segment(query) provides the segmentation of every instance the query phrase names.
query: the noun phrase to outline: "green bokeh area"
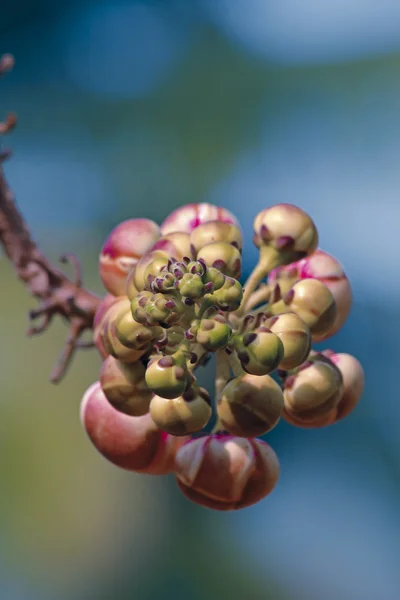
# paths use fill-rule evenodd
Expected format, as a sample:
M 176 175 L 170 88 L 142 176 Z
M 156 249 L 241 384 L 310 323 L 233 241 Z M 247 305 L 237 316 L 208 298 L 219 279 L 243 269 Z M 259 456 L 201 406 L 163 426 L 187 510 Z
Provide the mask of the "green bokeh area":
M 265 438 L 274 447 L 281 461 L 281 478 L 274 493 L 258 505 L 235 513 L 216 513 L 188 502 L 178 491 L 173 476 L 159 478 L 128 473 L 109 464 L 94 449 L 80 425 L 79 408 L 84 391 L 98 378 L 100 360 L 95 351 L 81 351 L 63 382 L 52 386 L 47 379 L 65 340 L 66 325 L 57 320 L 42 337 L 26 339 L 27 312 L 37 305 L 17 280 L 5 257 L 0 258 L 1 305 L 0 532 L 0 600 L 169 600 L 254 600 L 397 600 L 399 588 L 400 523 L 398 513 L 400 486 L 399 413 L 397 371 L 400 326 L 398 261 L 400 250 L 394 227 L 398 216 L 398 166 L 400 159 L 400 56 L 396 49 L 376 52 L 371 24 L 370 51 L 361 57 L 350 54 L 330 61 L 282 62 L 255 54 L 206 16 L 203 1 L 123 2 L 120 7 L 142 4 L 161 11 L 173 28 L 180 59 L 165 67 L 158 85 L 116 93 L 118 80 L 107 61 L 95 85 L 91 69 L 77 72 L 76 46 L 84 64 L 90 54 L 104 61 L 103 42 L 96 44 L 86 20 L 81 38 L 80 17 L 108 6 L 108 2 L 30 2 L 19 0 L 1 10 L 0 51 L 16 53 L 17 69 L 1 82 L 1 112 L 15 110 L 21 124 L 7 141 L 15 155 L 5 167 L 20 207 L 42 249 L 54 263 L 62 252 L 73 251 L 82 260 L 87 288 L 104 294 L 97 272 L 98 254 L 105 236 L 121 219 L 142 216 L 161 222 L 175 207 L 187 202 L 216 201 L 238 214 L 245 233 L 244 277 L 258 256 L 251 242 L 251 222 L 259 210 L 275 202 L 293 202 L 309 210 L 321 232 L 321 247 L 338 256 L 353 281 L 355 304 L 347 325 L 329 344 L 334 350 L 355 354 L 365 367 L 367 384 L 362 403 L 346 421 L 327 430 L 302 431 L 281 423 Z M 115 68 L 137 53 L 140 59 L 129 75 L 139 86 L 141 72 L 151 73 L 159 39 L 148 26 L 142 38 L 154 41 L 138 49 L 133 33 Z M 213 391 L 213 367 L 201 373 L 201 383 Z

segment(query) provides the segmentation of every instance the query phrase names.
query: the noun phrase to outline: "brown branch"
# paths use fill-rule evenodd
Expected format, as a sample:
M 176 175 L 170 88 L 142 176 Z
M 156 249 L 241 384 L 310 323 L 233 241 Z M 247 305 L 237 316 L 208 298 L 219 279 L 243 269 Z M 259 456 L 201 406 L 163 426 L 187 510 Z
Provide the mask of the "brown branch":
M 29 313 L 30 320 L 42 319 L 39 324 L 31 326 L 27 333 L 30 337 L 46 331 L 54 316 L 59 315 L 69 323 L 69 331 L 64 348 L 51 374 L 50 380 L 55 383 L 63 378 L 76 350 L 91 345 L 80 340 L 83 332 L 92 328 L 94 316 L 101 299 L 82 287 L 82 275 L 79 262 L 75 256 L 70 254 L 63 255 L 60 260 L 64 263 L 71 263 L 75 271 L 75 280 L 71 281 L 66 275 L 47 260 L 33 240 L 21 214 L 16 206 L 14 196 L 7 182 L 1 163 L 11 154 L 8 150 L 0 151 L 0 242 L 18 277 L 24 283 L 31 295 L 39 300 L 39 307 Z M 11 114 L 0 125 L 0 134 L 5 134 L 15 127 L 17 120 L 15 115 Z M 0 60 L 0 77 L 14 66 L 14 58 L 5 54 Z

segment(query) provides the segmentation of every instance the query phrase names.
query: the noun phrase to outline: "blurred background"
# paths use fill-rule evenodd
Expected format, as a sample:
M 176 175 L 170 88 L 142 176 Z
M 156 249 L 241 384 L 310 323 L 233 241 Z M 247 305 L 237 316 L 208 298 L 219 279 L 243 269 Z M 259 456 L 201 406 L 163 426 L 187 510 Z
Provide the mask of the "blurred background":
M 282 473 L 276 492 L 257 505 L 235 513 L 214 513 L 186 501 L 177 491 L 173 477 L 155 478 L 127 473 L 107 463 L 94 449 L 79 425 L 79 404 L 85 389 L 98 378 L 100 362 L 95 352 L 81 353 L 60 386 L 48 384 L 48 377 L 67 330 L 58 322 L 43 338 L 25 339 L 26 313 L 35 303 L 16 280 L 6 259 L 0 259 L 1 307 L 0 532 L 0 598 L 6 600 L 212 599 L 309 600 L 397 600 L 400 595 L 400 472 L 398 363 L 400 356 L 400 238 L 400 3 L 396 0 L 337 0 L 333 3 L 320 0 L 59 0 L 16 0 L 1 6 L 0 51 L 15 53 L 17 68 L 1 82 L 0 113 L 18 112 L 19 127 L 7 141 L 15 155 L 5 167 L 20 207 L 40 245 L 54 261 L 64 251 L 76 252 L 84 264 L 87 286 L 103 294 L 97 274 L 97 257 L 104 237 L 122 219 L 139 216 L 162 220 L 181 203 L 211 201 L 231 209 L 239 218 L 245 232 L 244 275 L 248 274 L 257 257 L 251 242 L 253 216 L 264 207 L 281 201 L 297 204 L 310 213 L 320 230 L 321 247 L 340 259 L 354 286 L 354 307 L 347 325 L 329 344 L 333 349 L 357 355 L 366 370 L 366 392 L 357 410 L 338 426 L 320 430 L 298 430 L 282 423 L 267 437 L 281 459 Z

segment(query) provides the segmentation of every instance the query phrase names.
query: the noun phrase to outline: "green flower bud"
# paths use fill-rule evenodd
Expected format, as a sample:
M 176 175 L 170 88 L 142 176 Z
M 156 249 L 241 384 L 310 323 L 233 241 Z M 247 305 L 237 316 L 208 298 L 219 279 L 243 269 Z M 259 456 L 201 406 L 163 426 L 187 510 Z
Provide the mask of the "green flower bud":
M 244 370 L 253 375 L 266 375 L 274 370 L 282 360 L 284 356 L 284 347 L 282 342 L 278 336 L 265 327 L 259 327 L 252 332 L 246 333 L 243 336 L 239 335 L 235 336 L 233 342 L 235 350 Z
M 125 293 L 129 300 L 133 300 L 135 297 L 139 292 L 134 283 L 135 273 L 135 268 L 137 267 L 133 267 L 129 272 L 126 279 L 125 284 Z
M 204 294 L 204 289 L 205 287 L 201 277 L 199 274 L 185 273 L 182 278 L 178 281 L 177 288 L 180 292 L 183 298 L 187 298 L 194 301 L 200 299 Z
M 180 325 L 175 325 L 163 331 L 164 333 L 164 339 L 159 345 L 162 349 L 163 354 L 170 355 L 176 353 L 180 347 L 185 338 L 185 331 Z
M 314 356 L 313 360 L 307 362 L 297 369 L 294 374 L 287 377 L 284 383 L 284 398 L 285 412 L 292 416 L 298 421 L 306 423 L 329 414 L 334 409 L 338 406 L 343 394 L 343 379 L 339 370 L 333 363 L 323 357 L 320 359 Z
M 229 381 L 223 390 L 217 409 L 218 416 L 222 426 L 230 433 L 239 437 L 251 438 L 260 436 L 266 433 L 276 426 L 281 416 L 284 404 L 282 391 L 280 387 L 269 375 L 257 376 L 246 373 Z
M 234 311 L 238 309 L 241 303 L 243 296 L 243 292 L 241 284 L 235 279 L 227 276 L 225 279 L 224 285 L 209 296 L 210 300 L 222 311 Z
M 302 321 L 298 315 L 294 313 L 285 313 L 270 318 L 264 321 L 262 325 L 269 329 L 279 337 L 283 344 L 284 348 L 284 359 L 279 363 L 278 368 L 284 370 L 290 370 L 302 364 L 306 359 L 311 349 L 311 336 L 310 331 L 306 324 Z
M 152 275 L 148 276 L 146 285 L 146 289 L 155 293 L 161 292 L 162 293 L 170 293 L 175 290 L 175 286 L 176 280 L 173 274 L 169 272 L 165 272 L 161 271 L 154 279 Z M 155 263 L 151 263 L 148 268 L 152 267 Z M 147 274 L 147 268 L 146 271 Z
M 203 348 L 211 352 L 215 352 L 226 347 L 230 340 L 232 331 L 230 327 L 223 316 L 218 314 L 212 318 L 206 318 L 201 320 L 196 332 L 196 342 L 202 345 Z
M 222 288 L 225 283 L 226 279 L 225 275 L 218 269 L 213 267 L 208 267 L 206 271 L 203 276 L 203 281 L 206 285 L 209 284 L 209 291 L 214 292 Z
M 168 327 L 178 322 L 185 310 L 185 306 L 179 297 L 160 293 L 152 294 L 149 292 L 142 292 L 131 302 L 131 307 L 133 318 L 138 322 L 150 327 L 158 325 L 164 327 Z
M 324 338 L 334 324 L 337 313 L 336 304 L 333 296 L 329 289 L 319 280 L 310 278 L 298 281 L 283 298 L 283 302 L 289 311 L 296 313 L 310 329 L 312 336 L 312 341 L 317 342 Z M 285 312 L 279 310 L 282 300 L 276 304 L 276 309 L 280 312 Z
M 125 313 L 120 312 L 115 320 L 115 332 L 118 339 L 124 346 L 138 350 L 148 350 L 153 337 L 153 332 L 147 327 L 133 319 L 131 310 L 128 308 Z
M 190 241 L 192 254 L 195 255 L 205 246 L 217 242 L 226 242 L 241 250 L 243 245 L 242 239 L 242 235 L 239 228 L 235 224 L 219 221 L 210 221 L 200 225 L 193 230 L 190 236 Z
M 241 274 L 241 253 L 237 248 L 225 242 L 215 242 L 203 247 L 198 253 L 197 258 L 199 260 L 203 260 L 208 267 L 212 267 L 218 269 L 225 275 L 238 279 Z
M 188 386 L 189 374 L 185 363 L 176 360 L 175 356 L 166 356 L 152 360 L 147 367 L 145 378 L 147 385 L 155 394 L 164 398 L 172 399 L 182 395 Z
M 119 411 L 128 415 L 136 417 L 144 415 L 149 411 L 150 401 L 152 397 L 152 393 L 147 386 L 145 382 L 145 366 L 140 362 L 133 364 L 125 364 L 110 356 L 103 363 L 100 373 L 100 381 L 102 389 L 109 402 Z
M 194 388 L 176 398 L 168 399 L 155 395 L 152 399 L 150 405 L 150 414 L 155 424 L 161 429 L 175 436 L 181 436 L 200 431 L 207 425 L 212 415 L 211 402 L 208 393 L 202 388 L 198 386 L 194 386 Z
M 166 276 L 166 272 L 168 261 L 165 260 L 165 257 L 160 257 L 155 259 L 149 263 L 144 271 L 144 281 L 145 289 L 150 291 L 154 291 L 153 287 L 150 285 L 158 278 L 160 286 L 163 286 L 163 282 L 161 280 L 163 275 L 162 271 Z M 165 281 L 165 285 L 168 286 L 170 285 L 170 290 L 173 286 L 174 280 L 172 279 L 168 276 Z

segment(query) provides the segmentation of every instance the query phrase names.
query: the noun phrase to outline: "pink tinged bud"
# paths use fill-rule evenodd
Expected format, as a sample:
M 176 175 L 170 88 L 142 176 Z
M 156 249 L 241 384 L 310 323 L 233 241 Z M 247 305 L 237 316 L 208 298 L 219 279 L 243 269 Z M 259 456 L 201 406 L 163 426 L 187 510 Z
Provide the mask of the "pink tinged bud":
M 161 225 L 161 231 L 163 236 L 173 232 L 180 232 L 191 233 L 197 226 L 210 221 L 219 221 L 228 223 L 232 223 L 238 226 L 239 224 L 235 216 L 227 209 L 206 203 L 198 204 L 187 204 L 173 211 Z
M 125 300 L 125 297 L 116 297 L 108 293 L 103 299 L 98 307 L 94 318 L 93 327 L 93 339 L 94 343 L 100 354 L 103 359 L 107 357 L 108 353 L 104 345 L 102 338 L 107 320 L 106 321 L 106 316 L 108 312 L 111 307 L 117 304 L 122 300 Z
M 352 293 L 350 283 L 339 261 L 331 255 L 319 249 L 317 249 L 314 253 L 307 257 L 289 265 L 275 269 L 270 275 L 268 280 L 270 283 L 275 282 L 283 283 L 284 288 L 287 283 L 292 285 L 297 281 L 310 278 L 317 279 L 326 285 L 335 299 L 337 314 L 333 325 L 329 332 L 323 339 L 330 337 L 336 333 L 344 324 L 349 314 L 352 303 Z M 286 289 L 282 291 L 285 293 Z
M 279 475 L 279 461 L 273 449 L 266 443 L 258 439 L 250 439 L 240 438 L 230 435 L 218 434 L 195 439 L 190 441 L 180 448 L 176 455 L 175 472 L 178 484 L 181 490 L 188 499 L 205 507 L 218 510 L 234 510 L 243 508 L 253 505 L 269 494 L 276 485 Z
M 342 373 L 344 393 L 336 412 L 336 421 L 341 420 L 349 415 L 354 409 L 358 403 L 364 391 L 364 382 L 365 378 L 363 369 L 359 361 L 354 357 L 348 354 L 342 353 L 330 355 L 330 359 Z
M 153 221 L 146 219 L 133 219 L 124 221 L 114 228 L 109 235 L 104 244 L 99 259 L 99 268 L 100 276 L 104 285 L 109 292 L 116 296 L 125 294 L 125 284 L 128 273 L 141 257 L 151 249 L 160 236 L 160 230 L 158 225 Z
M 138 417 L 129 416 L 118 411 L 109 403 L 101 389 L 100 383 L 96 382 L 88 388 L 82 399 L 80 414 L 82 424 L 94 446 L 105 458 L 118 467 L 131 471 L 156 475 L 161 475 L 169 473 L 173 470 L 176 452 L 188 438 L 176 438 L 163 432 L 156 427 L 149 414 Z
M 162 237 L 157 241 L 152 250 L 160 250 L 166 252 L 170 258 L 174 258 L 179 261 L 185 257 L 194 258 L 194 256 L 191 251 L 190 237 L 189 233 L 178 231 L 172 232 Z

